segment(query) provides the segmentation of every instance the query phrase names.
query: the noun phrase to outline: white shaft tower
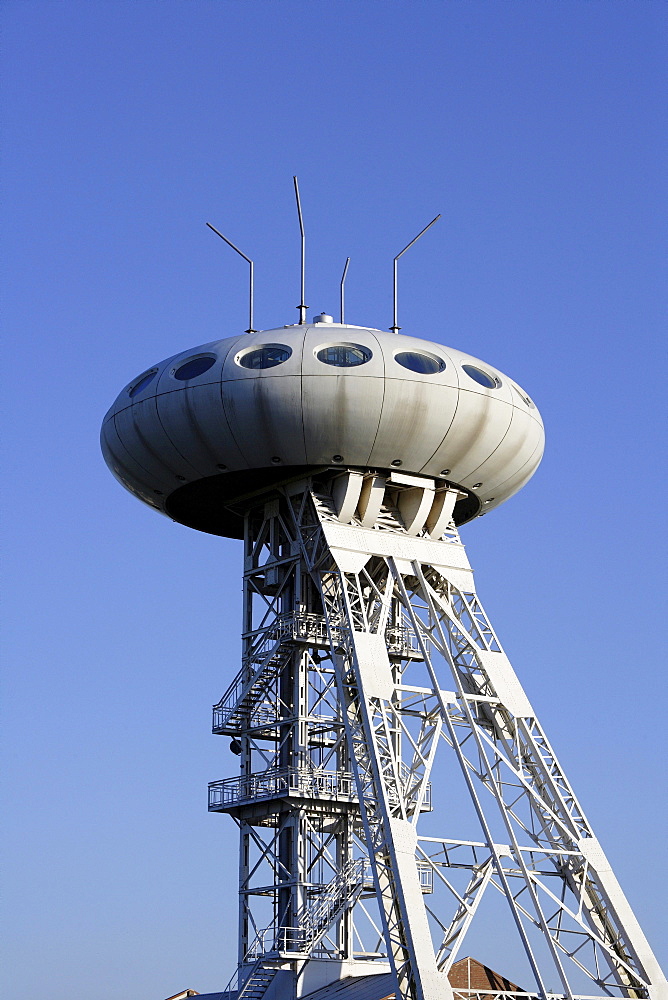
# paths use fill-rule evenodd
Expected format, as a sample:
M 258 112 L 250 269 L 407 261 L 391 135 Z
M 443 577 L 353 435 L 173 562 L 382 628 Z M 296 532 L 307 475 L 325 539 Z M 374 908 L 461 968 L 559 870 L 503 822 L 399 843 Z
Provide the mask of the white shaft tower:
M 352 971 L 395 970 L 399 1000 L 445 1000 L 452 994 L 447 977 L 486 894 L 500 892 L 534 976 L 531 995 L 569 998 L 616 996 L 657 1000 L 668 997 L 665 979 L 476 595 L 471 570 L 451 516 L 459 491 L 424 477 L 331 470 L 270 491 L 246 503 L 244 662 L 240 673 L 214 711 L 214 731 L 232 736 L 241 759 L 241 775 L 210 785 L 210 809 L 233 814 L 241 830 L 239 997 L 296 997 Z M 449 802 L 463 792 L 478 819 L 475 830 L 453 829 L 446 822 Z M 420 834 L 420 818 L 429 813 L 429 836 Z M 439 774 L 437 795 L 430 781 Z
M 123 389 L 103 420 L 102 445 L 109 468 L 125 487 L 150 507 L 200 532 L 245 539 L 242 667 L 214 709 L 214 732 L 229 737 L 241 770 L 209 787 L 209 809 L 232 815 L 240 827 L 238 968 L 228 990 L 228 1000 L 295 1000 L 350 976 L 384 974 L 377 991 L 392 980 L 398 1000 L 449 1000 L 455 962 L 481 926 L 496 935 L 505 919 L 531 982 L 503 994 L 522 1000 L 596 1000 L 600 997 L 668 1000 L 666 981 L 482 607 L 457 528 L 502 505 L 530 480 L 543 454 L 544 428 L 535 401 L 507 374 L 458 349 L 399 333 L 369 328 L 335 322 L 324 312 L 307 324 L 303 295 L 299 324 L 258 331 L 250 331 L 189 349 L 144 371 Z M 462 989 L 458 979 L 455 1000 L 503 1000 L 496 992 Z

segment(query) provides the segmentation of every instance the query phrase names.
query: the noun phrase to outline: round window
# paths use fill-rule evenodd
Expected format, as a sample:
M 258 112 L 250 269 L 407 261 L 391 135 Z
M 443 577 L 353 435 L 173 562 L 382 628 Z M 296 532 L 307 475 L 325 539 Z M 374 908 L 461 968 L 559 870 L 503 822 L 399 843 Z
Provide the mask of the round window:
M 318 350 L 316 354 L 317 359 L 326 364 L 339 367 L 352 367 L 364 364 L 369 361 L 372 356 L 372 352 L 366 348 L 359 345 L 349 344 L 340 344 L 338 345 L 332 345 Z
M 242 366 L 249 369 L 262 369 L 274 367 L 283 363 L 288 360 L 292 353 L 292 349 L 284 345 L 276 344 L 268 344 L 261 347 L 248 351 L 238 358 L 238 363 Z
M 203 374 L 207 371 L 216 363 L 216 357 L 210 357 L 200 356 L 187 361 L 174 371 L 173 375 L 177 380 L 186 381 L 199 376 Z
M 154 379 L 157 373 L 158 369 L 153 369 L 142 376 L 136 383 L 132 385 L 128 391 L 130 397 L 133 397 L 147 387 Z
M 395 355 L 395 359 L 397 363 L 405 368 L 418 373 L 431 375 L 445 370 L 446 366 L 445 362 L 436 356 L 415 352 L 402 352 Z
M 471 365 L 465 365 L 467 364 L 461 366 L 469 377 L 479 384 L 487 388 L 498 388 L 501 384 L 499 379 Z

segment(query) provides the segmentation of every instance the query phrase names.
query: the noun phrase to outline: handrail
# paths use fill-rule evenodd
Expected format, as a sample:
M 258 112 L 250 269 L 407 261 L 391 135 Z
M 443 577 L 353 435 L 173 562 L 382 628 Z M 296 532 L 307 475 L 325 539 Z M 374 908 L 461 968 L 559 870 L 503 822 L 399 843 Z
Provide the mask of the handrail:
M 354 777 L 350 772 L 325 771 L 317 768 L 299 767 L 285 767 L 283 768 L 270 768 L 265 771 L 223 779 L 209 784 L 209 809 L 214 810 L 229 806 L 244 800 L 270 798 L 284 794 L 297 793 L 311 797 L 318 797 L 325 795 L 332 797 L 353 798 L 356 794 Z

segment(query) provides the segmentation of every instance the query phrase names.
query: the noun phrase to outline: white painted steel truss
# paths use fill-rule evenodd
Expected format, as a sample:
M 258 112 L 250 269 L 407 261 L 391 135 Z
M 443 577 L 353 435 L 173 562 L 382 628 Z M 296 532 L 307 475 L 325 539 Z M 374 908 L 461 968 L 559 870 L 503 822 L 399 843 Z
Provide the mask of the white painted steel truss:
M 244 656 L 242 670 L 214 710 L 214 731 L 231 736 L 241 759 L 241 776 L 210 785 L 210 809 L 232 813 L 240 827 L 240 997 L 260 982 L 268 994 L 275 970 L 292 970 L 291 990 L 295 996 L 308 959 L 388 961 L 396 974 L 399 1000 L 442 1000 L 452 995 L 447 976 L 485 895 L 494 889 L 504 897 L 534 977 L 536 996 L 667 998 L 666 981 L 477 597 L 468 560 L 450 518 L 457 492 L 417 477 L 329 471 L 312 480 L 296 482 L 249 506 L 246 517 Z M 434 836 L 436 809 L 444 809 L 462 790 L 478 821 L 475 841 Z M 429 780 L 446 758 L 451 770 L 436 799 Z M 432 835 L 419 835 L 418 824 L 424 814 Z M 556 975 L 561 993 L 547 989 Z

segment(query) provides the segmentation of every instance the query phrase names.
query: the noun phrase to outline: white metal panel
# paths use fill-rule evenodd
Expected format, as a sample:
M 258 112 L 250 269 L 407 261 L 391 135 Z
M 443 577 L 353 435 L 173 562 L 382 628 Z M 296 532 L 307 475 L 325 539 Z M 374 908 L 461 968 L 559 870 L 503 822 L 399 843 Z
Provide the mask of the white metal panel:
M 425 487 L 435 489 L 435 481 L 421 476 L 399 472 L 393 468 L 388 478 L 390 484 L 407 486 L 412 487 Z
M 352 630 L 352 635 L 359 671 L 363 682 L 365 696 L 390 700 L 394 692 L 395 687 L 384 635 L 380 635 Z
M 158 410 L 158 404 L 162 397 L 151 396 L 133 403 L 132 407 L 117 414 L 117 421 L 128 415 L 128 420 L 144 447 L 149 447 L 154 454 L 159 457 L 167 469 L 190 480 L 198 479 L 203 475 L 210 474 L 202 463 L 197 461 L 197 452 L 191 447 L 178 448 L 170 438 L 163 425 Z
M 369 377 L 357 373 L 356 369 L 329 369 L 339 374 L 322 374 L 302 377 L 302 402 L 307 464 L 319 465 L 332 463 L 334 455 L 338 455 L 347 464 L 360 467 L 375 463 L 370 458 L 376 434 L 383 397 L 384 385 L 382 377 Z
M 219 382 L 186 387 L 157 396 L 157 407 L 162 425 L 174 445 L 180 452 L 190 455 L 201 471 L 201 476 L 210 476 L 222 471 L 217 466 L 223 464 L 233 471 L 247 467 L 248 463 L 244 460 L 225 415 Z
M 419 974 L 422 995 L 421 1000 L 445 1000 L 451 993 L 447 979 L 437 969 L 429 925 L 415 857 L 417 842 L 417 831 L 411 822 L 390 817 L 389 824 L 389 832 L 394 851 L 394 860 L 397 867 L 398 881 L 404 919 L 410 930 L 410 936 L 415 955 L 416 970 Z
M 134 407 L 129 407 L 117 413 L 114 418 L 115 427 L 119 438 L 129 455 L 131 455 L 139 466 L 146 470 L 148 481 L 151 485 L 160 481 L 163 485 L 156 488 L 165 488 L 166 483 L 170 492 L 177 488 L 180 482 L 176 477 L 182 474 L 183 460 L 177 466 L 172 464 L 177 454 L 171 446 L 167 449 L 162 442 L 156 442 L 154 433 L 151 437 L 144 433 L 144 427 L 135 422 Z M 190 475 L 194 478 L 200 478 L 191 470 Z M 146 422 L 146 414 L 144 410 L 143 417 Z
M 384 477 L 371 474 L 364 479 L 359 499 L 358 510 L 361 523 L 364 528 L 371 528 L 379 516 L 385 493 L 386 481 Z
M 223 364 L 221 390 L 225 415 L 244 464 L 251 468 L 275 465 L 306 465 L 301 414 L 301 370 L 304 326 L 268 330 L 238 338 L 231 344 Z M 285 362 L 265 369 L 248 369 L 239 363 L 239 355 L 267 344 L 283 345 L 291 350 L 291 356 Z
M 233 469 L 246 467 L 225 420 L 220 395 L 220 377 L 226 355 L 240 338 L 232 337 L 202 345 L 174 356 L 161 364 L 162 371 L 153 390 L 160 425 L 172 448 L 187 458 L 197 470 L 197 475 L 182 473 L 189 481 L 219 473 L 218 463 Z M 188 360 L 202 355 L 215 356 L 216 360 L 210 369 L 199 376 L 184 382 L 175 378 L 173 372 Z M 146 436 L 151 443 L 160 441 L 160 433 Z
M 334 454 L 341 456 L 346 464 L 362 466 L 370 464 L 370 456 L 378 427 L 384 391 L 384 363 L 377 336 L 365 329 L 335 327 L 327 323 L 308 328 L 305 335 L 302 365 L 302 404 L 307 460 L 309 464 L 323 464 L 332 462 Z M 369 361 L 361 365 L 345 368 L 325 364 L 314 356 L 322 347 L 339 343 L 359 345 L 369 350 L 372 356 Z
M 354 552 L 347 549 L 332 548 L 332 554 L 340 570 L 345 573 L 359 573 L 369 560 L 371 554 L 364 552 Z
M 112 469 L 119 480 L 130 489 L 150 501 L 153 506 L 159 502 L 157 490 L 167 495 L 173 488 L 173 481 L 166 470 L 160 470 L 159 474 L 152 473 L 143 466 L 139 460 L 128 451 L 118 434 L 114 417 L 106 422 L 103 429 L 103 433 L 106 446 L 114 459 Z
M 470 566 L 464 547 L 458 543 L 436 541 L 426 538 L 419 538 L 355 527 L 333 522 L 323 522 L 322 527 L 329 546 L 354 551 L 363 551 L 372 554 L 418 561 L 423 564 L 444 567 L 449 566 L 471 572 Z
M 650 1000 L 668 1000 L 668 982 L 631 907 L 597 838 L 582 838 L 578 843 L 579 850 L 596 872 L 604 889 L 623 925 L 643 967 L 650 983 Z
M 405 335 L 384 334 L 378 338 L 384 353 L 386 386 L 379 432 L 373 454 L 374 464 L 389 465 L 395 458 L 400 458 L 405 468 L 418 473 L 423 465 L 433 454 L 448 429 L 456 411 L 458 391 L 458 374 L 449 349 L 426 340 Z M 412 371 L 396 362 L 396 355 L 403 352 L 422 353 L 441 359 L 447 365 L 443 371 L 429 375 Z M 441 470 L 437 468 L 432 474 L 439 475 Z
M 459 590 L 469 592 L 473 590 L 473 575 L 463 545 L 397 534 L 390 536 L 382 532 L 329 522 L 324 522 L 323 530 L 340 568 L 345 572 L 359 572 L 371 554 L 385 556 L 394 555 L 398 570 L 403 575 L 412 575 L 411 563 L 416 560 L 425 565 L 433 565 Z M 355 557 L 357 553 L 363 553 L 363 562 Z
M 408 535 L 416 535 L 424 525 L 431 510 L 434 497 L 434 488 L 428 487 L 415 487 L 401 492 L 398 501 L 398 508 L 405 526 Z
M 369 460 L 374 466 L 389 467 L 394 460 L 402 461 L 402 468 L 418 473 L 432 456 L 449 429 L 457 408 L 458 392 L 455 386 L 404 378 L 387 378 L 378 433 Z
M 348 471 L 335 480 L 332 487 L 332 498 L 337 516 L 343 523 L 347 523 L 353 518 L 363 485 L 363 473 Z
M 473 471 L 494 452 L 502 441 L 510 425 L 512 414 L 512 405 L 494 397 L 460 389 L 456 414 L 437 454 L 428 465 L 430 469 L 434 464 L 452 469 L 449 479 L 468 487 L 478 481 L 470 478 Z
M 484 485 L 479 492 L 482 501 L 495 495 L 495 490 L 501 482 L 508 478 L 509 470 L 514 474 L 520 472 L 533 454 L 538 443 L 544 436 L 542 424 L 526 410 L 513 405 L 511 423 L 502 441 L 489 457 L 469 474 Z
M 225 414 L 241 452 L 251 468 L 275 465 L 303 465 L 307 463 L 301 412 L 301 380 L 299 374 L 274 376 L 260 371 L 252 378 L 231 379 L 222 383 L 222 389 Z M 265 370 L 270 373 L 278 367 Z
M 438 564 L 434 563 L 434 565 L 442 575 L 449 582 L 460 591 L 466 593 L 472 592 L 474 588 L 473 577 L 473 573 L 471 569 L 466 569 L 449 565 Z
M 458 498 L 462 495 L 459 491 L 452 489 L 443 489 L 436 492 L 426 523 L 426 527 L 431 538 L 438 540 L 445 531 L 452 519 L 454 506 Z
M 527 696 L 505 653 L 501 652 L 476 650 L 476 655 L 488 676 L 497 695 L 503 704 L 516 718 L 533 716 L 534 712 Z
M 544 449 L 544 435 L 539 427 L 535 435 L 537 442 L 533 452 L 523 466 L 502 482 L 497 484 L 484 484 L 485 490 L 493 492 L 499 503 L 513 495 L 531 478 L 538 466 L 542 457 Z

